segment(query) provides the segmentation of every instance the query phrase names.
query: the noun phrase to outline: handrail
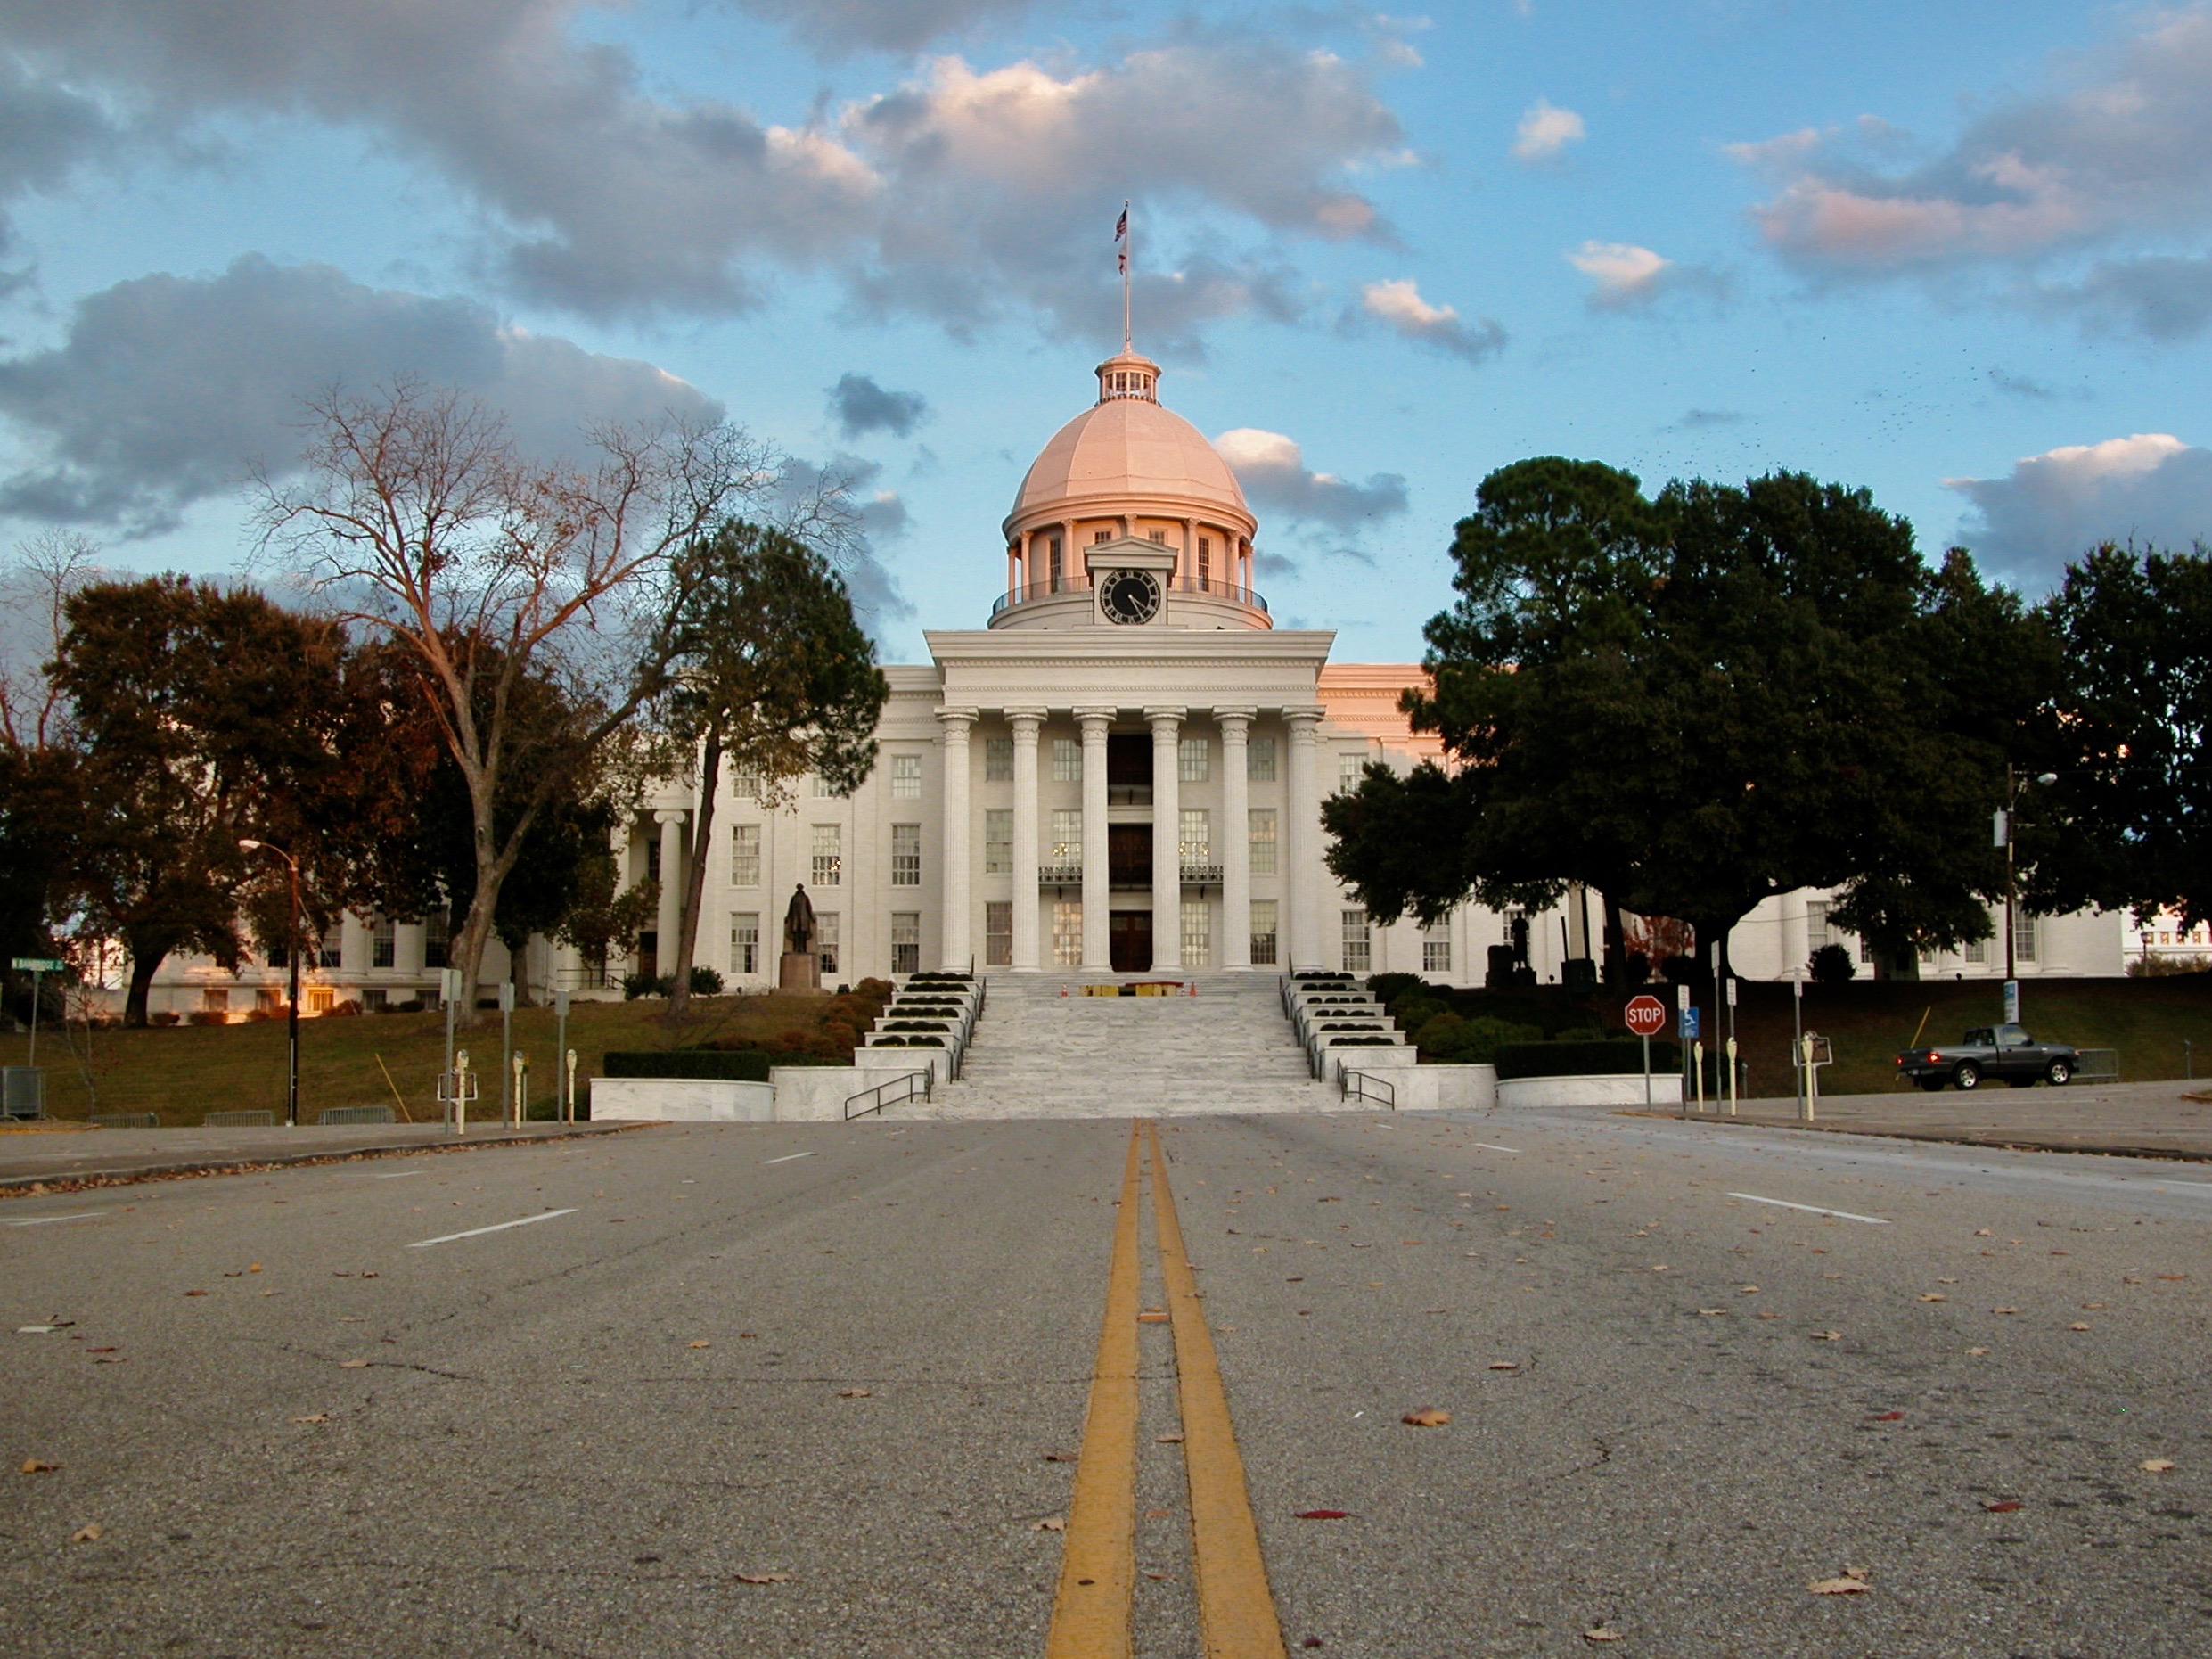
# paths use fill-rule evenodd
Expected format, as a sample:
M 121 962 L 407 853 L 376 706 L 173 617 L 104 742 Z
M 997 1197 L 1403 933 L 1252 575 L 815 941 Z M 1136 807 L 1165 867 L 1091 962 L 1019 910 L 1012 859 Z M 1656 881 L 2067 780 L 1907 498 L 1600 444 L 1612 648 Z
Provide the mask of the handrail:
M 1350 1069 L 1339 1062 L 1338 1067 L 1340 1097 L 1379 1100 L 1392 1111 L 1396 1110 L 1394 1084 L 1369 1073 Z
M 886 1105 L 913 1098 L 917 1093 L 926 1102 L 931 1098 L 932 1072 L 926 1069 L 920 1072 L 905 1073 L 871 1088 L 848 1097 L 844 1104 L 843 1117 L 848 1121 L 857 1116 L 881 1113 Z M 855 1111 L 855 1103 L 876 1096 L 875 1103 Z M 903 1092 L 893 1097 L 884 1098 L 886 1091 L 899 1088 Z M 918 1090 L 913 1087 L 918 1079 L 922 1086 Z

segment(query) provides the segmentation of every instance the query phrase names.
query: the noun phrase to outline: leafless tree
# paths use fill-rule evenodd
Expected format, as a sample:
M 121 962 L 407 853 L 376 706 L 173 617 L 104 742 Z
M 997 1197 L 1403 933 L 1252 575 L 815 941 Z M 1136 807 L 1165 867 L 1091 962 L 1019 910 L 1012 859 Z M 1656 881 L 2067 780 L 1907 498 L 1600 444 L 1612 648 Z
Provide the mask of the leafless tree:
M 331 390 L 310 402 L 310 440 L 298 476 L 256 480 L 264 554 L 280 557 L 348 621 L 381 631 L 408 652 L 471 796 L 476 889 L 453 943 L 471 1016 L 499 891 L 540 811 L 655 692 L 657 629 L 670 558 L 680 547 L 777 487 L 781 457 L 733 425 L 668 419 L 588 428 L 586 460 L 545 460 L 520 453 L 499 415 L 457 394 L 404 380 L 371 397 Z M 559 697 L 526 694 L 531 683 L 558 688 Z
M 64 608 L 70 596 L 100 574 L 99 545 L 79 533 L 52 529 L 15 547 L 13 563 L 0 571 L 0 742 L 24 752 L 64 742 L 69 706 L 46 668 L 55 660 L 67 624 Z

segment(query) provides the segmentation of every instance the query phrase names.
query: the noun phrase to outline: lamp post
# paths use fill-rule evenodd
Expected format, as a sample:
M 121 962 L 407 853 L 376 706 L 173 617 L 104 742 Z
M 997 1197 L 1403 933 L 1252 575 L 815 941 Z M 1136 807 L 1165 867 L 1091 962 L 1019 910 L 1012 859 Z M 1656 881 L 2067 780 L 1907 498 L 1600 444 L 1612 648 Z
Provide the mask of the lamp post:
M 299 875 L 296 859 L 285 850 L 264 841 L 242 838 L 237 844 L 243 850 L 266 850 L 283 858 L 288 866 L 290 881 L 288 1037 L 288 1088 L 286 1121 L 288 1127 L 299 1126 Z
M 2017 898 L 2015 849 L 2018 799 L 2029 781 L 2017 777 L 2012 763 L 2007 762 L 2007 806 L 1997 813 L 1995 825 L 1996 839 L 2006 851 L 2005 965 L 2007 987 L 2017 987 L 2016 946 L 2017 942 L 2016 914 Z M 2031 780 L 2039 786 L 2047 786 L 2057 782 L 2056 773 L 2043 773 Z M 2017 1019 L 2017 1009 L 2009 1011 L 2009 1017 Z

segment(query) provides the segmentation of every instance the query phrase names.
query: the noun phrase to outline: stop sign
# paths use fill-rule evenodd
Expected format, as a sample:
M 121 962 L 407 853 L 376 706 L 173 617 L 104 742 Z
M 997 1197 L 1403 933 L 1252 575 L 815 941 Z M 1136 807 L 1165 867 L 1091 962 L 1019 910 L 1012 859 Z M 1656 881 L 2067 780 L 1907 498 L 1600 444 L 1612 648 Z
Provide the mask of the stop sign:
M 1635 997 L 1626 1006 L 1623 1014 L 1624 1022 L 1632 1032 L 1646 1038 L 1655 1035 L 1666 1027 L 1667 1016 L 1664 1005 L 1654 997 L 1646 994 Z

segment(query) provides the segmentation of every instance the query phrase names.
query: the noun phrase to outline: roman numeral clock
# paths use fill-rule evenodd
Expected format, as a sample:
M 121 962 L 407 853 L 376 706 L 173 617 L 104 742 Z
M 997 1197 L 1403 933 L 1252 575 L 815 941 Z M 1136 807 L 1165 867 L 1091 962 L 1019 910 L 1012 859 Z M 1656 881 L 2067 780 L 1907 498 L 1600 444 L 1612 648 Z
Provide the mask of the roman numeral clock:
M 1175 579 L 1176 549 L 1143 538 L 1126 537 L 1088 547 L 1086 563 L 1096 595 L 1096 620 L 1106 625 L 1133 627 L 1162 621 L 1166 617 L 1169 588 Z

